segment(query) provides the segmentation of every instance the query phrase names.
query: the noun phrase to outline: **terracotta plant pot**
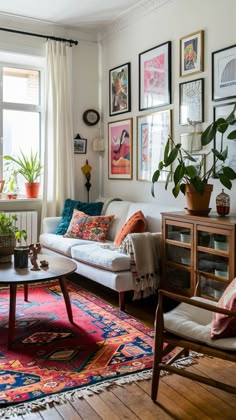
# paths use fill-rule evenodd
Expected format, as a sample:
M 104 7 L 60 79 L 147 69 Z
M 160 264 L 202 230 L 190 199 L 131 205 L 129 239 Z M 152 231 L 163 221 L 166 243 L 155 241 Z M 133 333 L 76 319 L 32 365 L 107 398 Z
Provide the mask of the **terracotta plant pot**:
M 25 183 L 26 193 L 26 197 L 29 198 L 38 198 L 39 192 L 40 184 L 39 182 L 35 182 L 33 183 Z
M 213 186 L 212 184 L 208 184 L 206 185 L 204 193 L 202 194 L 197 193 L 193 186 L 189 184 L 186 184 L 185 194 L 187 207 L 186 209 L 190 214 L 199 215 L 207 215 L 210 211 L 209 205 L 212 191 L 213 190 Z

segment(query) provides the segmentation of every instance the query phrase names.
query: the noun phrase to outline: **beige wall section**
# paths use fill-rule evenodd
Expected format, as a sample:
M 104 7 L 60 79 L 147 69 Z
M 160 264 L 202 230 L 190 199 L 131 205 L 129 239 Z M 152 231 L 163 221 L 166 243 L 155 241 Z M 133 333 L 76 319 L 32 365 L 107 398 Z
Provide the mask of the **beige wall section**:
M 202 125 L 203 130 L 213 118 L 213 105 L 218 104 L 211 101 L 211 53 L 215 51 L 235 44 L 235 26 L 236 4 L 235 0 L 225 0 L 222 4 L 222 0 L 176 0 L 170 1 L 163 6 L 154 10 L 154 2 L 150 0 L 147 4 L 151 5 L 152 11 L 148 13 L 148 7 L 138 16 L 130 17 L 130 20 L 126 19 L 126 25 L 113 25 L 112 30 L 103 37 L 103 69 L 104 129 L 107 143 L 107 122 L 133 117 L 133 156 L 134 168 L 132 181 L 108 180 L 107 155 L 107 149 L 104 158 L 104 194 L 121 197 L 135 201 L 156 202 L 163 202 L 169 205 L 179 205 L 184 208 L 185 201 L 183 194 L 175 200 L 171 193 L 171 188 L 164 190 L 164 184 L 159 183 L 155 188 L 156 198 L 152 198 L 150 191 L 151 182 L 141 182 L 136 180 L 136 116 L 148 113 L 148 111 L 139 112 L 138 107 L 139 94 L 138 83 L 138 54 L 146 50 L 168 41 L 172 41 L 172 104 L 159 110 L 169 108 L 173 110 L 173 132 L 174 138 L 177 142 L 181 133 L 188 132 L 188 127 L 179 126 L 179 83 L 196 79 L 201 77 L 205 78 L 205 121 Z M 109 117 L 109 96 L 107 79 L 109 70 L 126 62 L 131 62 L 131 112 L 113 117 Z M 205 71 L 185 78 L 179 78 L 179 39 L 198 30 L 204 30 L 205 38 Z M 215 186 L 210 206 L 215 210 L 215 196 L 221 191 L 220 182 L 214 181 Z M 232 202 L 236 192 L 236 181 L 233 182 L 233 189 L 229 193 L 231 197 L 231 209 L 236 212 L 236 201 Z M 162 3 L 156 0 L 156 4 Z

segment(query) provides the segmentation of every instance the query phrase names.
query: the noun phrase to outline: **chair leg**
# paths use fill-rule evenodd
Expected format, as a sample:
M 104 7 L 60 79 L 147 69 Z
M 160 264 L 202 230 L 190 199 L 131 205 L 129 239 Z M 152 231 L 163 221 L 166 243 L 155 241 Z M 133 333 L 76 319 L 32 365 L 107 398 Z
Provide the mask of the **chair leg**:
M 159 364 L 161 363 L 163 355 L 163 325 L 162 304 L 162 300 L 161 298 L 157 307 L 155 323 L 156 327 L 155 330 L 154 351 L 153 373 L 152 375 L 151 396 L 152 400 L 156 402 L 159 383 L 160 375 L 160 370 Z

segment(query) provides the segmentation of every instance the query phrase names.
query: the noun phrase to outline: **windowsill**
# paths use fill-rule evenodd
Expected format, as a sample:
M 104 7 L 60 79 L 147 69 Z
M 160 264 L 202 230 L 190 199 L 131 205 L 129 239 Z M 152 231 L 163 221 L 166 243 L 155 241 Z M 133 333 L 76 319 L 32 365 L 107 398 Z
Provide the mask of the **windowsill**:
M 35 202 L 40 202 L 42 201 L 42 197 L 37 198 L 33 198 L 19 197 L 18 199 L 18 197 L 14 199 L 10 199 L 3 197 L 2 198 L 0 193 L 0 202 L 8 203 L 11 202 L 11 203 L 18 202 L 18 203 L 21 202 L 27 202 L 25 201 L 30 202 L 30 201 Z

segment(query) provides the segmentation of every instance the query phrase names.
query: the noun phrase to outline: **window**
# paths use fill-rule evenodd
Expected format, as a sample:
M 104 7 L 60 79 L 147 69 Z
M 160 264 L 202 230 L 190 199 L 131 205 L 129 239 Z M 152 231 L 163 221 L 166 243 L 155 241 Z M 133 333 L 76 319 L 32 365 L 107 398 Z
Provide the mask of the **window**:
M 42 110 L 41 79 L 41 70 L 33 68 L 29 66 L 10 65 L 0 64 L 0 127 L 2 140 L 0 144 L 0 156 L 7 155 L 15 156 L 19 155 L 21 149 L 23 153 L 29 154 L 32 149 L 33 153 L 38 152 L 40 157 L 41 141 Z M 5 185 L 5 192 L 11 188 L 8 181 L 12 174 L 15 168 L 10 165 L 7 166 L 5 160 L 1 158 L 0 165 L 0 178 L 6 180 Z M 25 195 L 25 179 L 19 174 L 17 174 L 17 186 L 16 191 L 20 195 Z

